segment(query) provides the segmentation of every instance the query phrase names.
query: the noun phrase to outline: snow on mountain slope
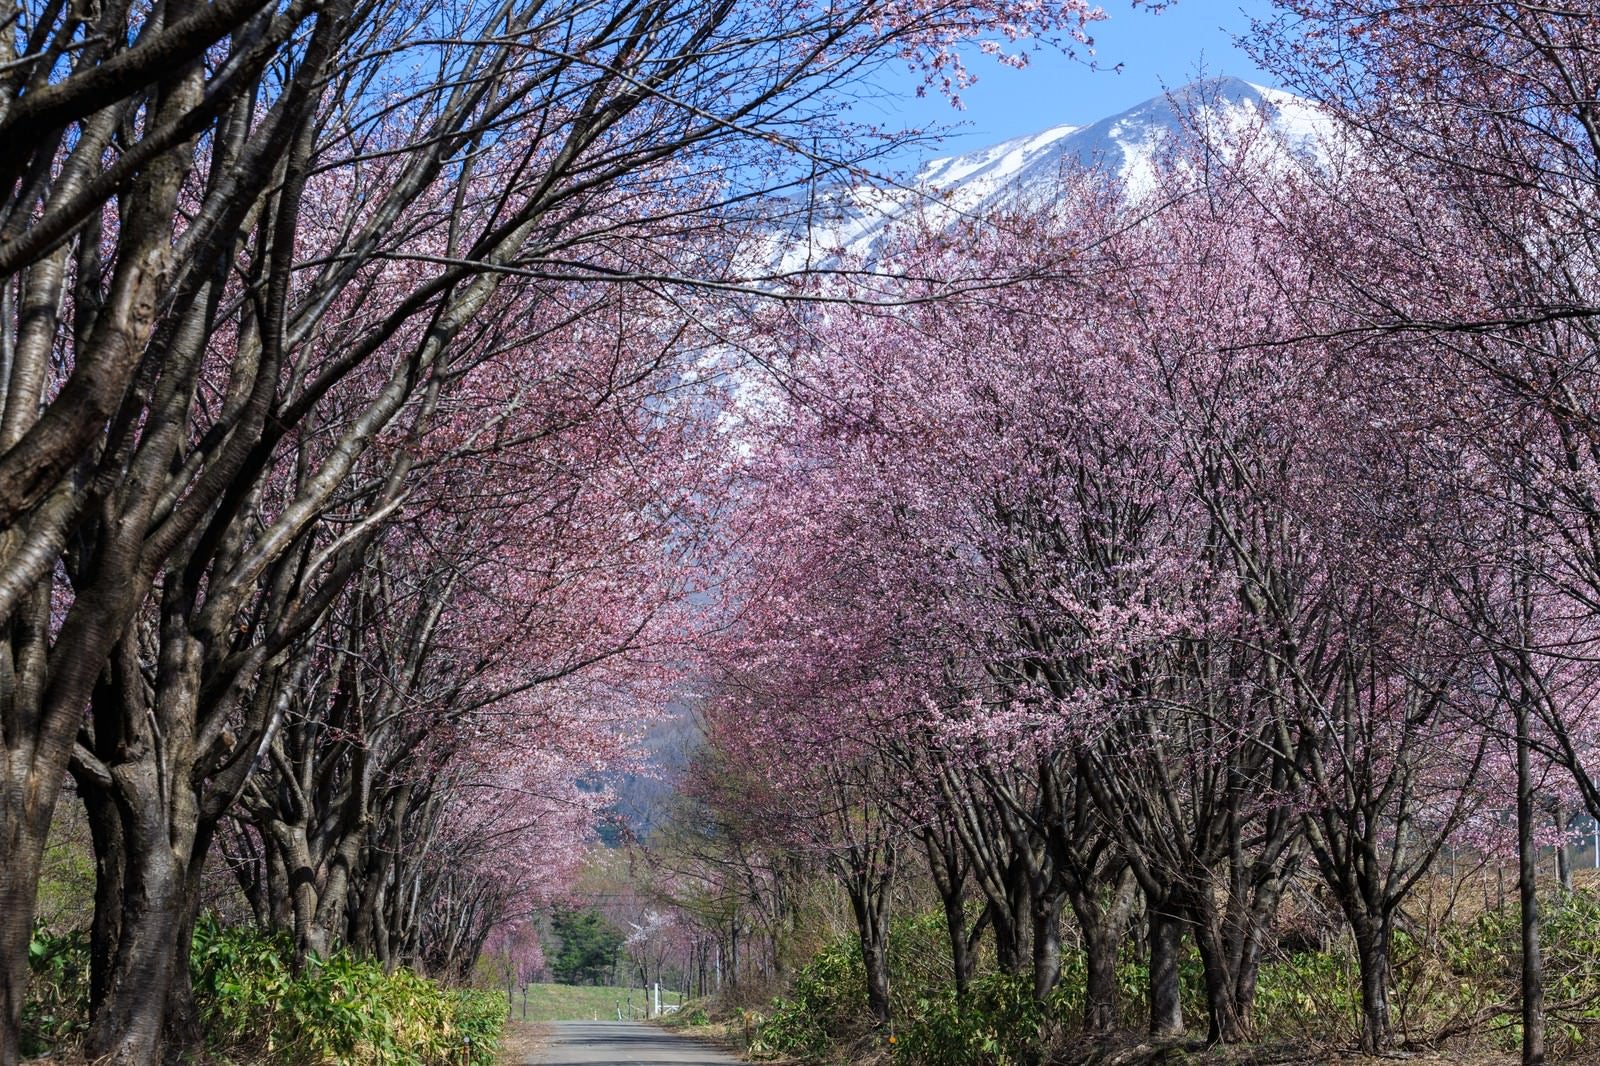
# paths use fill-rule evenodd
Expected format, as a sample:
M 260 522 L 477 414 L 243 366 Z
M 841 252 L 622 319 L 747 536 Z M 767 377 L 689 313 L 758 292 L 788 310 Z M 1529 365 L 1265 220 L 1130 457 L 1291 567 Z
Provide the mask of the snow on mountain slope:
M 808 225 L 798 225 L 786 235 L 780 260 L 785 271 L 828 260 L 841 252 L 871 260 L 893 227 L 920 210 L 936 223 L 999 205 L 1053 196 L 1063 172 L 1081 166 L 1105 168 L 1135 192 L 1148 185 L 1163 148 L 1193 137 L 1196 129 L 1227 138 L 1263 123 L 1292 154 L 1314 154 L 1329 125 L 1312 104 L 1289 93 L 1225 76 L 1191 84 L 1086 126 L 1060 125 L 972 152 L 928 161 L 902 189 L 856 187 L 819 193 L 805 215 Z

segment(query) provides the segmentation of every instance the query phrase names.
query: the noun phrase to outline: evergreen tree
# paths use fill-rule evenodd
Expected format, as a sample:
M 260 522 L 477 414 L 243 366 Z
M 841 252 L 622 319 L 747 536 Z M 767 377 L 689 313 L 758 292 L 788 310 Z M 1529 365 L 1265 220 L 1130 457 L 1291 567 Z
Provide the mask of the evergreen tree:
M 552 919 L 553 932 L 560 942 L 559 948 L 550 958 L 551 971 L 559 982 L 571 984 L 601 984 L 613 973 L 624 939 L 624 935 L 594 908 L 583 910 L 562 908 L 556 911 Z

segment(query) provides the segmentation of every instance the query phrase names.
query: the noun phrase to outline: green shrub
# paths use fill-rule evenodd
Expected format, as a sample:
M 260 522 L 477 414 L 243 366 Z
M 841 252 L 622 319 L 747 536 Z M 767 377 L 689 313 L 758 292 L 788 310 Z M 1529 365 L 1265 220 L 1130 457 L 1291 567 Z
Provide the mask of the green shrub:
M 89 990 L 89 951 L 87 935 L 79 931 L 57 936 L 42 926 L 35 926 L 29 945 L 30 980 L 22 1014 L 21 1043 L 24 1055 L 40 1055 L 57 1048 L 75 1046 L 87 1029 Z
M 930 991 L 953 986 L 954 973 L 944 915 L 938 909 L 894 919 L 890 926 L 889 949 L 892 1007 L 896 1017 L 914 1011 L 916 1001 Z
M 1591 1049 L 1600 1039 L 1600 971 L 1593 961 L 1600 956 L 1600 893 L 1583 889 L 1541 901 L 1541 947 L 1543 959 L 1548 1050 L 1553 1061 Z M 1495 1028 L 1499 1045 L 1508 1052 L 1520 1045 L 1521 1029 L 1515 1006 L 1519 994 L 1521 957 L 1520 918 L 1515 905 L 1487 910 L 1471 922 L 1445 928 L 1431 954 L 1438 974 L 1435 1012 L 1451 1011 L 1462 1018 L 1483 1017 L 1501 1008 L 1500 1024 Z
M 1080 953 L 1065 950 L 1059 982 L 1046 1005 L 1034 1002 L 1030 975 L 1007 976 L 982 966 L 962 1004 L 954 996 L 942 914 L 933 911 L 896 922 L 890 938 L 896 1057 L 919 1066 L 1026 1066 L 1048 1059 L 1056 1041 L 1080 1025 L 1087 976 Z M 1509 906 L 1446 925 L 1430 936 L 1396 929 L 1391 946 L 1391 1019 L 1401 1043 L 1428 1047 L 1467 1037 L 1512 1051 L 1520 1040 L 1518 1009 L 1521 949 L 1518 910 Z M 1360 1032 L 1359 968 L 1348 938 L 1326 950 L 1270 956 L 1259 972 L 1254 1009 L 1255 1030 L 1261 1039 L 1294 1041 L 1310 1037 L 1343 1045 L 1355 1044 Z M 1600 893 L 1582 890 L 1543 901 L 1543 935 L 1548 1039 L 1553 1061 L 1592 1051 L 1600 1037 Z M 855 939 L 848 937 L 826 947 L 797 975 L 789 995 L 777 1001 L 759 1030 L 755 1051 L 820 1057 L 867 1032 L 865 983 Z M 1128 944 L 1116 968 L 1122 1026 L 1137 1033 L 1146 1023 L 1147 965 Z M 1180 1000 L 1191 1031 L 1204 1031 L 1206 1017 L 1203 976 L 1197 955 L 1190 945 L 1180 963 Z
M 1034 1000 L 1031 977 L 990 972 L 973 980 L 965 1000 L 958 1003 L 952 993 L 919 1000 L 916 1012 L 908 1018 L 896 1041 L 896 1053 L 912 1061 L 930 1066 L 965 1066 L 972 1063 L 993 1066 L 1029 1066 L 1040 1061 L 1044 1052 L 1041 1035 L 1047 1023 L 1058 1017 L 1060 1002 L 1055 998 L 1048 1007 Z
M 196 1002 L 208 1048 L 262 1055 L 285 1066 L 348 1064 L 355 1066 L 493 1066 L 506 1015 L 505 999 L 499 992 L 447 989 L 404 968 L 387 974 L 381 965 L 343 952 L 311 961 L 298 976 L 291 970 L 292 948 L 288 937 L 243 927 L 225 928 L 208 917 L 197 924 L 190 964 Z M 89 951 L 84 933 L 57 935 L 37 929 L 30 945 L 31 986 L 23 1014 L 23 1051 L 31 1056 L 76 1047 L 87 1027 Z
M 196 999 L 210 1043 L 219 1046 L 257 1045 L 276 1062 L 294 1066 L 347 1063 L 377 1066 L 424 1066 L 462 1062 L 470 1038 L 470 1062 L 492 1066 L 506 1016 L 505 999 L 497 992 L 449 990 L 404 968 L 386 974 L 381 964 L 339 951 L 326 959 L 312 959 L 298 976 L 290 970 L 291 946 L 286 937 L 244 927 L 226 928 L 208 920 L 197 926 L 192 961 Z
M 776 1000 L 764 1020 L 756 1028 L 750 1049 L 753 1054 L 821 1055 L 829 1046 L 866 1029 L 866 983 L 857 940 L 843 937 L 821 950 L 796 974 L 788 996 Z
M 470 1039 L 473 1050 L 470 1061 L 485 1066 L 492 1066 L 498 1059 L 497 1053 L 507 1019 L 507 1002 L 498 990 L 478 989 L 460 989 L 450 993 L 454 1001 L 453 1020 L 453 1032 L 446 1041 L 456 1045 Z
M 1291 1039 L 1313 1033 L 1353 1043 L 1360 1031 L 1360 987 L 1354 952 L 1337 947 L 1327 952 L 1300 952 L 1264 962 L 1257 980 L 1254 1015 L 1260 1035 Z

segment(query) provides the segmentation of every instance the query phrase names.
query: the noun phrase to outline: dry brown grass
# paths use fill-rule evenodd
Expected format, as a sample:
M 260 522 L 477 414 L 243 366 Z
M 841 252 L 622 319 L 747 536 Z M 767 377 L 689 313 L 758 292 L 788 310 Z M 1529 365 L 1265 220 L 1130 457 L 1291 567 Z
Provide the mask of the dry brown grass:
M 1463 1066 L 1514 1066 L 1518 1057 L 1497 1053 L 1448 1051 L 1402 1052 L 1376 1057 L 1338 1051 L 1310 1043 L 1273 1043 L 1234 1047 L 1208 1048 L 1198 1041 L 1154 1043 L 1127 1034 L 1063 1049 L 1053 1060 L 1053 1066 L 1237 1066 L 1313 1066 L 1317 1064 L 1336 1064 L 1340 1066 L 1393 1066 L 1404 1061 L 1422 1064 L 1448 1063 Z
M 538 1062 L 544 1050 L 549 1044 L 549 1028 L 543 1024 L 512 1021 L 507 1024 L 501 1048 L 500 1057 L 501 1066 L 523 1066 Z

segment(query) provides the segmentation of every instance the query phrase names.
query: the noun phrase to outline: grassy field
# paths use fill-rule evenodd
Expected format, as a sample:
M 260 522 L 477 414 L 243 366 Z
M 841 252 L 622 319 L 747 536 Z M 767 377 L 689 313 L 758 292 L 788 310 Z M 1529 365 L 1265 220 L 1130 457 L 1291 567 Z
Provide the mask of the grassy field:
M 648 994 L 640 989 L 564 985 L 539 983 L 526 986 L 526 1020 L 530 1022 L 573 1020 L 616 1019 L 618 1001 L 622 1002 L 623 1016 L 627 1016 L 630 994 L 635 1018 L 642 1017 Z M 523 1021 L 523 995 L 519 989 L 512 1003 L 511 1019 Z

